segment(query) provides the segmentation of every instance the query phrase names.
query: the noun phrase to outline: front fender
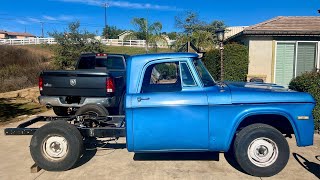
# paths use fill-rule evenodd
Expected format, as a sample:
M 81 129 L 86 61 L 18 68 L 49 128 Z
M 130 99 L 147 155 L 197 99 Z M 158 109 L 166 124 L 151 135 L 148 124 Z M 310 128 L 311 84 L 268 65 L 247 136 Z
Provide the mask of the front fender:
M 237 119 L 235 125 L 232 130 L 231 136 L 229 138 L 227 146 L 230 148 L 230 146 L 232 142 L 232 140 L 235 134 L 237 129 L 241 123 L 242 122 L 247 118 L 251 116 L 260 115 L 279 115 L 284 117 L 289 120 L 290 123 L 292 127 L 293 128 L 297 143 L 300 141 L 297 141 L 301 138 L 299 138 L 299 134 L 297 131 L 295 123 L 292 116 L 289 113 L 282 109 L 276 109 L 278 108 L 272 109 L 259 109 L 251 108 L 253 109 L 246 110 L 241 112 L 236 118 Z
M 313 104 L 304 104 L 292 103 L 290 104 L 252 104 L 232 105 L 228 105 L 214 106 L 210 108 L 210 122 L 209 126 L 210 134 L 210 139 L 209 146 L 210 150 L 228 151 L 231 145 L 232 141 L 237 129 L 242 121 L 246 119 L 247 117 L 255 115 L 271 114 L 278 115 L 282 116 L 288 119 L 291 125 L 295 135 L 297 144 L 299 146 L 307 146 L 313 144 L 313 132 L 314 127 L 312 115 Z M 297 120 L 297 116 L 308 116 L 311 118 L 308 120 Z

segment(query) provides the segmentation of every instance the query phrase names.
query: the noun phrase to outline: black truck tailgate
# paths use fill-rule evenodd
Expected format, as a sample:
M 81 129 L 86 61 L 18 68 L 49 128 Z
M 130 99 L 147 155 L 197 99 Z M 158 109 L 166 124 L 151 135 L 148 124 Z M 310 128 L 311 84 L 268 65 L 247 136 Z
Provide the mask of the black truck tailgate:
M 39 93 L 46 96 L 65 96 L 100 97 L 106 97 L 106 78 L 110 76 L 107 71 L 87 70 L 67 70 L 65 71 L 45 71 L 40 74 L 40 78 L 42 78 L 43 84 L 43 90 Z

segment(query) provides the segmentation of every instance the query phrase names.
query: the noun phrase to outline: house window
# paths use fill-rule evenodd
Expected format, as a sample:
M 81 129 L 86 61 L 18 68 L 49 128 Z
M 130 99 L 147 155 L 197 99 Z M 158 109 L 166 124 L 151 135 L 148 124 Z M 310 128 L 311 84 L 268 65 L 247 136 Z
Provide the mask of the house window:
M 274 81 L 278 84 L 287 86 L 290 82 L 292 78 L 300 75 L 305 72 L 315 71 L 317 69 L 319 62 L 318 47 L 320 43 L 318 42 L 302 42 L 297 41 L 297 42 L 277 42 L 276 54 L 275 73 L 275 77 Z
M 296 76 L 298 76 L 305 72 L 315 71 L 317 65 L 316 60 L 317 47 L 317 43 L 313 42 L 298 42 L 297 51 L 296 71 Z

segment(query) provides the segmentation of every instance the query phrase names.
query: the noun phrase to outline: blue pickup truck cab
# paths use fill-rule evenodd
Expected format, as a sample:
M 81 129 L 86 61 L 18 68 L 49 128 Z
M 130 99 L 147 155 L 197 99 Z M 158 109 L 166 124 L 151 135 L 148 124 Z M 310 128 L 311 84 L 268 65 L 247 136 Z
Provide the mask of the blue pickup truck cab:
M 138 55 L 130 58 L 127 63 L 128 67 L 126 97 L 126 141 L 128 150 L 134 152 L 149 152 L 190 151 L 220 151 L 225 152 L 231 150 L 235 153 L 235 157 L 240 166 L 248 173 L 258 176 L 271 176 L 282 170 L 288 161 L 289 155 L 289 148 L 284 136 L 294 134 L 298 146 L 308 146 L 313 144 L 314 125 L 312 111 L 316 103 L 310 94 L 292 91 L 273 84 L 249 83 L 219 83 L 214 81 L 199 58 L 197 54 L 187 53 L 169 53 L 165 54 Z
M 196 53 L 167 53 L 165 54 L 158 54 L 138 55 L 129 57 L 126 62 L 127 72 L 126 79 L 125 116 L 115 116 L 99 117 L 88 114 L 65 117 L 37 117 L 21 124 L 16 128 L 5 128 L 5 135 L 28 135 L 33 134 L 30 145 L 31 156 L 37 165 L 45 170 L 54 171 L 68 170 L 73 167 L 83 154 L 84 140 L 89 140 L 93 137 L 125 137 L 128 151 L 137 153 L 154 152 L 216 151 L 221 152 L 230 152 L 244 171 L 252 175 L 262 177 L 275 175 L 285 167 L 288 161 L 290 153 L 289 147 L 285 138 L 294 135 L 298 146 L 308 146 L 313 144 L 314 126 L 312 112 L 315 105 L 315 101 L 310 94 L 292 91 L 273 84 L 236 82 L 215 82 Z M 39 128 L 28 128 L 28 126 L 39 121 L 52 121 Z

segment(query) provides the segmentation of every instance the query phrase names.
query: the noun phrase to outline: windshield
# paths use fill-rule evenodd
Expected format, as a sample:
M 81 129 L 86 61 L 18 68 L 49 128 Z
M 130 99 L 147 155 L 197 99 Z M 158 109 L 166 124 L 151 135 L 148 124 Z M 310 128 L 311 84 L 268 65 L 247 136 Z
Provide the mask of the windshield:
M 193 60 L 193 62 L 195 66 L 199 76 L 203 83 L 205 87 L 211 86 L 215 85 L 215 81 L 214 80 L 200 59 L 197 59 Z

